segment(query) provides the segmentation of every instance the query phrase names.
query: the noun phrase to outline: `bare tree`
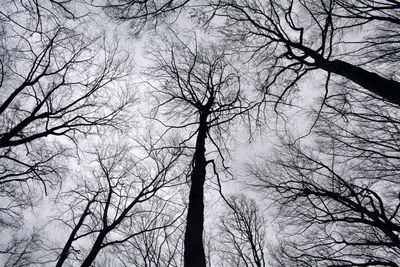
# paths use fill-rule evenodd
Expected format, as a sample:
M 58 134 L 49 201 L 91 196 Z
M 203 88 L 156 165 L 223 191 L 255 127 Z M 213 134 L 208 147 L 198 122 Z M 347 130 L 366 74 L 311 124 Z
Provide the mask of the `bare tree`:
M 351 87 L 339 90 L 327 97 L 324 107 L 319 114 L 320 118 L 309 141 L 295 142 L 287 139 L 272 157 L 265 158 L 265 162 L 251 168 L 255 185 L 264 192 L 263 196 L 270 198 L 275 201 L 282 227 L 281 237 L 282 245 L 277 251 L 277 258 L 282 266 L 294 264 L 301 266 L 399 266 L 400 243 L 399 236 L 400 229 L 399 206 L 400 208 L 398 175 L 400 166 L 398 161 L 400 153 L 399 138 L 399 108 L 395 103 L 391 106 L 370 95 Z
M 136 158 L 131 155 L 132 148 L 120 144 L 114 147 L 106 146 L 95 150 L 93 166 L 88 178 L 82 178 L 77 188 L 64 194 L 67 201 L 67 218 L 63 217 L 57 220 L 71 229 L 70 234 L 58 258 L 56 266 L 62 266 L 68 260 L 76 261 L 83 266 L 92 266 L 100 252 L 108 250 L 108 255 L 116 255 L 115 259 L 122 256 L 116 252 L 125 251 L 124 246 L 128 246 L 133 251 L 129 251 L 131 258 L 135 258 L 133 253 L 145 253 L 145 251 L 138 251 L 128 244 L 134 242 L 141 235 L 147 235 L 154 231 L 169 231 L 168 227 L 174 225 L 183 213 L 182 207 L 179 207 L 180 214 L 175 212 L 173 208 L 168 206 L 168 197 L 172 190 L 168 193 L 166 189 L 181 184 L 182 169 L 178 165 L 178 159 L 181 153 L 180 149 L 158 150 L 152 148 L 144 151 L 147 155 L 141 158 Z M 82 247 L 78 249 L 83 241 L 90 244 L 88 248 Z M 85 250 L 84 254 L 78 250 Z
M 241 88 L 238 71 L 229 64 L 226 56 L 222 50 L 214 46 L 199 46 L 197 42 L 191 38 L 185 42 L 172 36 L 176 40 L 156 43 L 150 53 L 155 65 L 149 69 L 150 77 L 155 80 L 151 85 L 153 89 L 153 94 L 157 102 L 157 107 L 154 111 L 156 115 L 164 115 L 164 117 L 154 117 L 170 130 L 179 129 L 182 133 L 184 129 L 189 129 L 188 136 L 183 142 L 193 151 L 191 163 L 189 203 L 185 235 L 184 266 L 206 266 L 203 244 L 204 199 L 204 184 L 206 179 L 207 165 L 211 164 L 215 167 L 214 159 L 206 159 L 207 138 L 223 159 L 222 151 L 218 143 L 218 137 L 224 135 L 233 119 L 247 111 L 251 106 L 245 102 Z M 191 139 L 195 139 L 194 145 L 190 145 Z
M 219 254 L 220 254 L 219 259 L 221 266 L 251 266 L 264 267 L 266 266 L 264 253 L 265 247 L 265 231 L 266 223 L 254 200 L 248 199 L 243 194 L 230 196 L 227 200 L 227 211 L 222 214 L 220 218 L 219 234 L 218 238 L 220 243 Z
M 290 91 L 296 90 L 297 86 L 302 78 L 310 77 L 307 73 L 314 70 L 323 70 L 327 72 L 327 84 L 331 79 L 331 74 L 337 75 L 355 83 L 369 91 L 392 103 L 400 104 L 400 84 L 398 80 L 398 56 L 399 48 L 398 29 L 400 4 L 396 1 L 378 1 L 372 0 L 358 1 L 324 0 L 318 1 L 298 0 L 276 1 L 272 0 L 268 1 L 245 0 L 235 1 L 219 1 L 211 1 L 214 9 L 213 16 L 221 16 L 227 20 L 222 29 L 226 37 L 233 41 L 234 49 L 247 59 L 256 60 L 259 74 L 262 84 L 261 89 L 267 93 L 276 96 L 278 103 L 286 98 Z M 355 34 L 360 30 L 366 30 L 361 34 Z
M 0 46 L 2 50 L 0 61 L 1 72 L 0 85 L 0 195 L 5 198 L 6 207 L 1 209 L 1 224 L 9 226 L 15 224 L 16 215 L 21 215 L 19 208 L 35 202 L 35 197 L 41 190 L 46 193 L 48 187 L 54 188 L 61 180 L 65 167 L 61 159 L 70 154 L 67 150 L 72 147 L 67 143 L 77 144 L 79 137 L 101 131 L 101 127 L 108 126 L 120 129 L 126 127 L 126 116 L 124 112 L 133 102 L 132 94 L 121 84 L 117 87 L 117 81 L 125 78 L 131 70 L 130 61 L 126 54 L 121 55 L 118 51 L 118 44 L 109 44 L 104 39 L 84 34 L 77 29 L 73 28 L 74 22 L 68 18 L 72 13 L 68 12 L 67 3 L 52 1 L 39 3 L 35 1 L 18 2 L 10 1 L 3 4 L 0 10 L 1 22 Z

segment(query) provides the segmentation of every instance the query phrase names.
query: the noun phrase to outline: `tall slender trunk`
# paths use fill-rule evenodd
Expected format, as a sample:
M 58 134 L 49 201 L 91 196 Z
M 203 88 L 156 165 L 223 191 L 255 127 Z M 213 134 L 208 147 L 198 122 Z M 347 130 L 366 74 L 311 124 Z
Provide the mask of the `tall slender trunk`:
M 191 176 L 191 185 L 189 199 L 189 205 L 188 210 L 184 244 L 184 267 L 206 267 L 206 262 L 203 244 L 203 233 L 204 211 L 204 185 L 206 174 L 206 166 L 207 164 L 205 156 L 205 142 L 207 135 L 207 114 L 200 114 L 200 121 L 193 160 L 193 170 Z
M 78 222 L 72 231 L 61 253 L 58 261 L 56 265 L 56 267 L 60 267 L 63 265 L 69 254 L 69 251 L 71 247 L 74 240 L 76 234 L 79 230 L 83 223 L 86 217 L 89 213 L 89 208 L 92 203 L 93 203 L 94 199 L 91 201 L 89 201 L 86 207 Z

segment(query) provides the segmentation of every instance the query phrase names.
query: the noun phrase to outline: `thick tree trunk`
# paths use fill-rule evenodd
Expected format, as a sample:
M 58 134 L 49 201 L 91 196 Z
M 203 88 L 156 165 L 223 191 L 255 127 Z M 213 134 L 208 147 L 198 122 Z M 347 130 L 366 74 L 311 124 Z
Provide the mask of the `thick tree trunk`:
M 346 78 L 354 82 L 373 93 L 385 99 L 390 102 L 400 105 L 400 82 L 393 80 L 385 78 L 373 72 L 370 72 L 362 68 L 348 63 L 340 60 L 326 61 L 328 60 L 320 61 L 316 60 L 316 65 L 327 71 L 337 74 Z
M 312 57 L 315 62 L 311 64 L 316 67 L 341 76 L 346 78 L 356 83 L 362 87 L 394 104 L 400 105 L 400 82 L 380 76 L 376 73 L 368 71 L 360 67 L 341 60 L 335 60 L 329 61 L 315 51 L 300 44 L 287 41 L 286 45 L 303 51 L 306 55 Z
M 206 265 L 205 254 L 203 244 L 203 233 L 204 211 L 204 204 L 203 200 L 204 196 L 204 185 L 206 173 L 205 142 L 207 135 L 207 115 L 201 113 L 200 118 L 200 123 L 196 143 L 195 152 L 193 158 L 193 170 L 191 176 L 191 185 L 189 199 L 189 205 L 188 210 L 184 244 L 184 267 L 205 267 Z

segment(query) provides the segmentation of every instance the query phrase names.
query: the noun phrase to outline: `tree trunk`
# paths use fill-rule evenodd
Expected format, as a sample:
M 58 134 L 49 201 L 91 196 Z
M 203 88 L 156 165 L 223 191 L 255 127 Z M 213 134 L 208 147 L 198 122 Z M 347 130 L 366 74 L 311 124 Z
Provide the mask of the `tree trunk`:
M 203 244 L 203 233 L 204 211 L 204 204 L 203 200 L 204 196 L 204 185 L 206 173 L 205 142 L 207 135 L 207 114 L 200 114 L 200 121 L 196 143 L 195 152 L 193 158 L 193 170 L 191 176 L 191 185 L 189 199 L 189 205 L 188 210 L 184 244 L 184 267 L 205 267 L 206 265 L 205 254 Z
M 60 267 L 63 265 L 69 254 L 69 251 L 74 240 L 76 234 L 82 225 L 86 216 L 89 214 L 89 209 L 90 205 L 94 202 L 90 201 L 89 201 L 86 207 L 77 224 L 74 228 L 69 237 L 61 253 L 58 261 L 56 265 L 56 267 Z
M 400 105 L 400 82 L 393 80 L 385 78 L 373 72 L 370 72 L 362 68 L 348 63 L 340 60 L 336 60 L 330 61 L 324 60 L 322 61 L 316 60 L 316 66 L 320 67 L 325 70 L 339 75 L 344 77 L 356 83 L 366 89 L 394 104 Z
M 97 255 L 101 249 L 101 246 L 105 237 L 107 233 L 107 231 L 101 231 L 96 239 L 96 240 L 90 252 L 86 258 L 83 262 L 81 266 L 82 267 L 90 267 Z
M 362 87 L 394 104 L 400 105 L 400 82 L 380 76 L 376 73 L 368 71 L 360 67 L 341 60 L 334 60 L 330 61 L 326 59 L 320 54 L 313 50 L 300 44 L 292 42 L 286 42 L 286 45 L 303 51 L 308 56 L 314 59 L 313 65 L 324 70 L 344 77 L 356 83 Z

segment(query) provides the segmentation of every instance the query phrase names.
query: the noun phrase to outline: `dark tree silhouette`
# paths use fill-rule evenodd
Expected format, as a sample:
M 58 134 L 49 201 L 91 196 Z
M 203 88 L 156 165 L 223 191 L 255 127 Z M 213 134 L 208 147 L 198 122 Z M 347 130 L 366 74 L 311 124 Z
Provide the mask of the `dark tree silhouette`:
M 385 100 L 400 105 L 400 85 L 397 72 L 398 66 L 399 40 L 398 27 L 400 19 L 400 6 L 398 2 L 389 0 L 379 1 L 372 0 L 358 1 L 325 0 L 317 1 L 306 0 L 266 1 L 245 0 L 233 1 L 218 0 L 213 3 L 214 15 L 225 17 L 226 22 L 222 29 L 226 37 L 232 40 L 234 49 L 238 51 L 246 58 L 255 59 L 260 66 L 259 70 L 260 76 L 263 80 L 262 89 L 269 94 L 275 94 L 279 102 L 285 98 L 289 92 L 296 89 L 296 84 L 310 71 L 319 69 L 342 77 L 357 84 Z M 361 35 L 355 31 L 365 30 Z
M 205 45 L 199 46 L 196 40 L 191 39 L 183 41 L 175 37 L 175 41 L 165 41 L 161 44 L 157 41 L 150 53 L 155 65 L 149 69 L 149 73 L 155 82 L 151 84 L 158 104 L 155 110 L 155 115 L 164 115 L 164 118 L 155 118 L 170 130 L 177 129 L 189 129 L 189 137 L 182 142 L 188 143 L 195 138 L 194 146 L 190 146 L 193 152 L 191 166 L 189 203 L 184 245 L 184 266 L 205 266 L 206 264 L 203 242 L 204 200 L 204 187 L 208 164 L 214 164 L 213 159 L 206 159 L 207 137 L 210 141 L 210 145 L 215 147 L 223 159 L 223 156 L 216 139 L 227 131 L 227 128 L 234 118 L 249 110 L 250 105 L 245 102 L 240 85 L 240 81 L 237 70 L 230 65 L 222 49 L 214 46 L 206 47 Z M 164 39 L 174 39 L 170 36 Z M 170 122 L 165 122 L 168 118 Z
M 134 253 L 145 253 L 145 251 L 135 251 L 133 246 L 128 245 L 141 235 L 163 231 L 168 234 L 168 227 L 174 225 L 184 212 L 180 206 L 180 213 L 176 213 L 173 208 L 168 206 L 168 193 L 163 189 L 181 184 L 182 169 L 178 164 L 178 159 L 182 151 L 178 149 L 159 150 L 151 148 L 141 152 L 149 153 L 142 158 L 136 158 L 130 154 L 131 148 L 127 146 L 118 145 L 113 147 L 108 145 L 95 150 L 91 177 L 83 178 L 76 189 L 63 194 L 67 201 L 67 208 L 65 212 L 69 218 L 62 217 L 57 220 L 69 227 L 71 232 L 58 258 L 56 266 L 62 266 L 68 260 L 75 260 L 82 266 L 92 266 L 100 252 L 107 249 L 109 255 L 115 255 L 116 259 L 124 258 L 118 252 L 124 251 L 125 244 L 133 250 L 129 252 L 132 258 Z M 83 247 L 78 250 L 79 244 L 83 239 L 90 244 L 88 249 Z M 79 250 L 86 251 L 83 256 Z
M 88 32 L 82 33 L 79 24 L 84 25 L 86 18 L 74 16 L 72 7 L 68 1 L 2 1 L 0 8 L 0 194 L 1 201 L 0 214 L 0 247 L 2 262 L 7 266 L 19 266 L 32 264 L 44 264 L 47 257 L 40 251 L 46 251 L 46 237 L 34 232 L 29 236 L 32 231 L 25 228 L 27 208 L 32 207 L 38 203 L 44 195 L 59 188 L 66 173 L 68 160 L 78 148 L 78 141 L 89 134 L 100 133 L 105 126 L 121 129 L 127 126 L 127 115 L 124 111 L 133 103 L 132 92 L 126 91 L 125 85 L 119 83 L 131 72 L 130 59 L 126 54 L 120 55 L 117 42 L 111 43 Z M 7 236 L 12 236 L 12 241 L 8 240 Z
M 319 120 L 310 137 L 310 141 L 293 142 L 287 139 L 272 157 L 266 158 L 263 164 L 251 168 L 257 188 L 266 192 L 264 196 L 275 201 L 283 227 L 282 246 L 277 252 L 277 258 L 283 267 L 294 264 L 301 266 L 399 266 L 400 243 L 399 190 L 398 174 L 400 169 L 399 161 L 400 149 L 398 141 L 400 136 L 399 127 L 399 108 L 395 103 L 391 106 L 362 91 L 357 92 L 357 88 L 347 88 L 343 90 L 337 90 L 326 98 L 325 105 L 319 114 Z

